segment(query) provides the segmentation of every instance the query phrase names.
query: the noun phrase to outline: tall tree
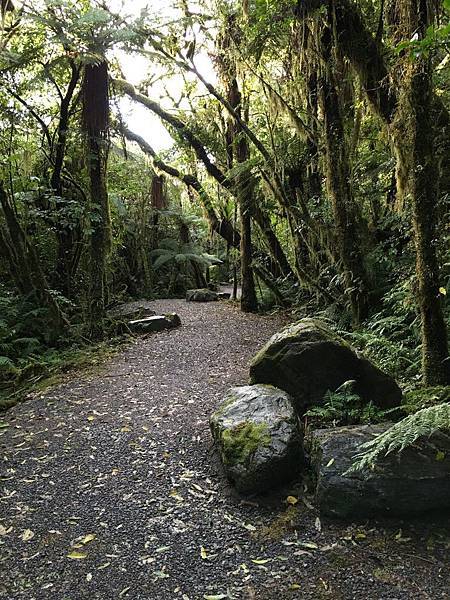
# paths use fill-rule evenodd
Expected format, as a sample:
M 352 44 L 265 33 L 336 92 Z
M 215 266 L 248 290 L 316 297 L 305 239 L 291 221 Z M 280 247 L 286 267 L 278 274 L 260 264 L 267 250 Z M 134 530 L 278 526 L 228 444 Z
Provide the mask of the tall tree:
M 218 44 L 218 58 L 217 63 L 226 99 L 236 116 L 227 115 L 225 136 L 228 156 L 228 165 L 231 169 L 233 164 L 244 165 L 250 160 L 250 150 L 248 138 L 242 124 L 248 121 L 245 103 L 238 81 L 237 69 L 233 45 L 237 43 L 240 35 L 236 14 L 227 14 L 224 19 L 223 28 Z M 245 312 L 255 312 L 257 308 L 257 301 L 254 276 L 252 265 L 252 232 L 251 221 L 252 209 L 254 202 L 255 182 L 249 168 L 244 167 L 237 177 L 236 187 L 240 222 L 241 226 L 241 309 Z
M 99 337 L 102 332 L 102 321 L 104 317 L 107 288 L 107 269 L 108 257 L 111 247 L 111 224 L 106 172 L 109 144 L 108 138 L 109 124 L 109 88 L 108 65 L 104 58 L 97 63 L 89 63 L 85 65 L 82 88 L 83 100 L 83 113 L 82 120 L 83 128 L 86 138 L 86 157 L 89 175 L 91 208 L 90 213 L 90 245 L 89 314 L 90 332 L 93 337 Z
M 440 272 L 436 247 L 438 234 L 437 221 L 439 198 L 439 174 L 435 151 L 435 124 L 433 120 L 433 81 L 431 56 L 424 52 L 412 52 L 407 43 L 415 37 L 419 41 L 424 40 L 429 26 L 434 22 L 435 2 L 416 0 L 397 0 L 395 6 L 397 18 L 397 32 L 407 45 L 397 66 L 397 75 L 401 85 L 394 125 L 397 130 L 395 137 L 399 164 L 398 169 L 402 171 L 403 195 L 411 201 L 416 255 L 416 271 L 422 333 L 422 357 L 424 381 L 429 385 L 450 384 L 450 365 L 446 325 L 443 313 L 440 291 Z

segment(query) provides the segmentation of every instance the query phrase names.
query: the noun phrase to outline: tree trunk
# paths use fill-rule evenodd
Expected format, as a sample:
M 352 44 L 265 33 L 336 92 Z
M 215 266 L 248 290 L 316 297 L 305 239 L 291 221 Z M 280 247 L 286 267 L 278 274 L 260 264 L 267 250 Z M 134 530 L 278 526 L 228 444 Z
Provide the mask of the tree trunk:
M 258 307 L 252 264 L 253 253 L 252 248 L 251 217 L 251 212 L 253 203 L 254 185 L 250 173 L 245 172 L 238 177 L 237 188 L 239 207 L 239 214 L 241 225 L 241 243 L 240 247 L 241 253 L 241 310 L 244 312 L 256 312 Z M 249 160 L 250 152 L 247 139 L 242 131 L 238 130 L 234 135 L 236 162 L 241 164 Z M 238 89 L 236 80 L 232 83 L 235 87 L 234 94 L 237 101 L 235 108 L 240 111 L 240 94 Z
M 435 155 L 432 115 L 433 91 L 430 58 L 422 55 L 412 57 L 407 50 L 399 66 L 402 82 L 402 87 L 396 117 L 397 134 L 395 138 L 398 158 L 402 175 L 403 192 L 412 204 L 412 215 L 416 253 L 416 271 L 418 290 L 418 300 L 421 318 L 422 348 L 422 366 L 424 382 L 428 385 L 450 384 L 450 365 L 446 325 L 443 313 L 439 289 L 440 285 L 440 276 L 436 247 L 437 233 L 438 179 L 438 165 Z M 402 30 L 406 40 L 410 39 L 415 32 L 422 39 L 430 23 L 430 17 L 423 10 L 424 6 L 417 0 L 403 0 L 401 15 L 403 15 Z
M 87 160 L 90 184 L 91 214 L 90 259 L 89 318 L 90 333 L 92 338 L 100 338 L 103 332 L 103 320 L 105 312 L 106 294 L 106 276 L 108 259 L 111 243 L 111 230 L 109 200 L 107 189 L 106 173 L 108 149 L 109 99 L 108 88 L 108 69 L 106 61 L 99 64 L 86 64 L 85 69 L 83 87 L 83 125 L 87 140 Z
M 63 185 L 62 174 L 66 150 L 70 116 L 70 107 L 80 76 L 80 67 L 71 59 L 71 77 L 65 95 L 61 100 L 58 128 L 53 160 L 53 171 L 51 177 L 51 186 L 57 196 L 63 198 Z M 66 226 L 59 226 L 57 230 L 58 249 L 55 270 L 56 279 L 59 288 L 63 295 L 67 297 L 71 296 L 72 281 L 75 274 L 74 270 L 78 263 L 74 259 L 76 242 L 79 241 L 78 228 Z
M 367 318 L 369 308 L 366 271 L 361 250 L 361 242 L 358 235 L 356 213 L 351 182 L 351 170 L 345 136 L 339 96 L 337 91 L 337 87 L 334 77 L 331 44 L 331 31 L 327 29 L 324 33 L 323 40 L 323 55 L 326 63 L 324 74 L 321 79 L 321 100 L 324 119 L 325 151 L 326 172 L 328 192 L 331 200 L 336 229 L 336 241 L 338 248 L 338 255 L 343 267 L 343 274 L 346 292 L 350 302 L 354 324 L 357 325 Z

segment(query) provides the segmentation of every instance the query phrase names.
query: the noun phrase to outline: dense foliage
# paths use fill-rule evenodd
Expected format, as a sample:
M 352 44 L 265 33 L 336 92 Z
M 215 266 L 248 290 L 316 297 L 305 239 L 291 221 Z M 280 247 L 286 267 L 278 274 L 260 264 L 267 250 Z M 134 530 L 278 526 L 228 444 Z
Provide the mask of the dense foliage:
M 245 312 L 278 307 L 300 314 L 320 314 L 401 381 L 407 391 L 426 385 L 450 384 L 448 349 L 450 273 L 450 166 L 449 3 L 430 0 L 340 1 L 203 0 L 170 4 L 160 15 L 155 9 L 116 12 L 116 2 L 45 0 L 38 3 L 3 3 L 0 43 L 0 282 L 0 380 L 10 396 L 12 385 L 21 388 L 28 369 L 33 374 L 42 357 L 110 336 L 107 310 L 125 298 L 183 296 L 188 288 L 237 279 L 242 285 L 241 307 Z M 129 102 L 161 120 L 174 142 L 167 150 L 126 120 Z M 143 65 L 137 86 L 126 80 L 127 69 L 134 60 Z

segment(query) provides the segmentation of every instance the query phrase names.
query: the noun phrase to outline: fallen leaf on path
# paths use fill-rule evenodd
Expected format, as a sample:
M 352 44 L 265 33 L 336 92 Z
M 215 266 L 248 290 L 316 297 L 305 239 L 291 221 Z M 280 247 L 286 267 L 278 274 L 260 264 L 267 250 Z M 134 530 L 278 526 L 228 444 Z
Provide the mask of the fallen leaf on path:
M 303 547 L 311 549 L 318 549 L 318 545 L 312 542 L 300 542 L 300 545 Z
M 85 537 L 80 540 L 80 544 L 85 545 L 92 541 L 96 539 L 96 534 L 87 534 Z
M 21 536 L 22 540 L 26 542 L 26 541 L 30 541 L 35 535 L 33 531 L 29 529 L 25 529 L 27 530 L 24 530 Z
M 67 555 L 67 557 L 73 560 L 81 560 L 87 558 L 87 554 L 85 553 L 80 552 L 76 551 L 73 551 Z
M 255 564 L 259 565 L 263 565 L 271 561 L 273 559 L 267 558 L 269 559 L 252 559 L 252 562 Z

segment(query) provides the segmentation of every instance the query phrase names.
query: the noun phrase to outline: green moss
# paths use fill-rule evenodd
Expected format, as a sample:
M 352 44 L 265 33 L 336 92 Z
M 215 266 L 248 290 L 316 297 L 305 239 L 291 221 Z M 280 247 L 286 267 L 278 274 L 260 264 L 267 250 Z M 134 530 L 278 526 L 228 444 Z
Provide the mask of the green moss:
M 294 506 L 288 506 L 287 509 L 277 516 L 272 522 L 267 525 L 262 527 L 254 536 L 263 541 L 278 541 L 297 530 L 300 512 L 300 509 L 298 505 Z
M 418 410 L 446 402 L 450 402 L 450 386 L 436 386 L 434 387 L 424 387 L 407 392 L 404 397 L 404 409 L 408 414 L 412 414 L 418 411 Z
M 270 445 L 271 438 L 268 432 L 268 425 L 264 423 L 256 424 L 248 422 L 244 422 L 231 429 L 224 430 L 222 434 L 222 451 L 223 459 L 226 464 L 245 464 L 258 448 Z

